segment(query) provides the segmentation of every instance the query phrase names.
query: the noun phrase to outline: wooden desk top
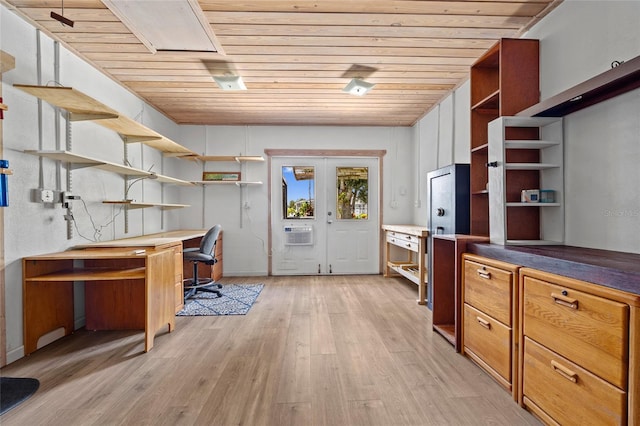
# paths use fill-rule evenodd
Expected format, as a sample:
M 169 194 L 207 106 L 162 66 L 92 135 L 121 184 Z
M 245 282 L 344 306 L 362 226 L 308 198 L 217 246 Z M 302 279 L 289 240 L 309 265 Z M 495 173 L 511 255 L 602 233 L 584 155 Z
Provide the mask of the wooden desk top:
M 83 244 L 75 246 L 74 249 L 106 248 L 137 247 L 153 247 L 155 248 L 187 240 L 204 236 L 209 229 L 198 229 L 194 230 L 176 230 L 140 236 L 107 241 Z
M 151 254 L 160 252 L 163 250 L 156 250 L 155 248 L 140 250 L 130 248 L 110 247 L 95 249 L 74 249 L 61 252 L 24 257 L 24 261 L 37 260 L 79 260 L 102 259 L 119 259 L 137 257 L 144 257 Z
M 382 225 L 382 229 L 386 231 L 393 231 L 403 233 L 420 237 L 426 237 L 429 235 L 428 228 L 416 225 Z

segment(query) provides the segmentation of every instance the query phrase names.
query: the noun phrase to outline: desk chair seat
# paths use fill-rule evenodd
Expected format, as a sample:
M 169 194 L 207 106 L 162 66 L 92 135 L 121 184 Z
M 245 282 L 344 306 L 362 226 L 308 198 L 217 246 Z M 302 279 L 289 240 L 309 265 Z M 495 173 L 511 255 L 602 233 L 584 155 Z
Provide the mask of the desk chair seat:
M 188 261 L 193 263 L 193 277 L 189 279 L 184 280 L 185 300 L 190 297 L 194 296 L 198 291 L 214 293 L 221 298 L 221 294 L 218 289 L 222 288 L 221 284 L 215 283 L 213 279 L 209 278 L 198 278 L 198 264 L 203 263 L 209 265 L 213 265 L 218 262 L 215 256 L 215 252 L 217 240 L 222 226 L 218 224 L 209 230 L 202 239 L 199 248 L 188 248 L 183 251 L 183 261 Z

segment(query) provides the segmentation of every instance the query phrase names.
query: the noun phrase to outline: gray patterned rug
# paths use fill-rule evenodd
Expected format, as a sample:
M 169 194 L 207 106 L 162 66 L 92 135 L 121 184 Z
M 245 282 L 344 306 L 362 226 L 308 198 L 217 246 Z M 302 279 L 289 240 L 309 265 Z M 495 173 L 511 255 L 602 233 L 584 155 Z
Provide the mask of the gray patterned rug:
M 200 292 L 185 301 L 185 306 L 176 316 L 204 316 L 227 315 L 245 315 L 250 309 L 263 288 L 265 284 L 224 284 L 220 291 L 223 297 L 218 297 L 212 293 L 208 293 Z

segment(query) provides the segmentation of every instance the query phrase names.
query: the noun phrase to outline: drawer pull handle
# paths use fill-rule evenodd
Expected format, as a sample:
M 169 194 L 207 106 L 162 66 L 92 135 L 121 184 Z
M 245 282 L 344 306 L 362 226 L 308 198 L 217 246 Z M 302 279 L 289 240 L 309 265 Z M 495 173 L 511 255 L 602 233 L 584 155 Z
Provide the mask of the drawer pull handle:
M 563 377 L 570 381 L 574 383 L 577 383 L 578 377 L 577 373 L 576 373 L 561 365 L 555 361 L 551 359 L 551 365 L 552 369 Z
M 478 323 L 483 327 L 490 330 L 491 329 L 491 325 L 490 322 L 480 317 L 476 317 Z
M 487 279 L 491 279 L 491 273 L 487 271 L 484 269 L 477 269 L 477 272 L 480 277 Z
M 573 298 L 568 297 L 560 294 L 555 293 L 551 293 L 551 297 L 553 298 L 555 303 L 573 309 L 578 309 L 578 300 Z
M 411 243 L 408 243 L 404 245 L 407 247 L 411 247 Z

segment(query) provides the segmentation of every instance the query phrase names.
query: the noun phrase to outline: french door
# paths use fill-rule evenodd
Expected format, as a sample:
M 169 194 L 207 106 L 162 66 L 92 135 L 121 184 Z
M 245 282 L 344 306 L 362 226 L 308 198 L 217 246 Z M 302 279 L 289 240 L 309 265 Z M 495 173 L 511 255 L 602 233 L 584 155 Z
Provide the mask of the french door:
M 377 158 L 315 157 L 273 157 L 271 162 L 272 186 L 271 190 L 272 202 L 272 274 L 277 275 L 342 274 L 379 274 L 379 174 Z

